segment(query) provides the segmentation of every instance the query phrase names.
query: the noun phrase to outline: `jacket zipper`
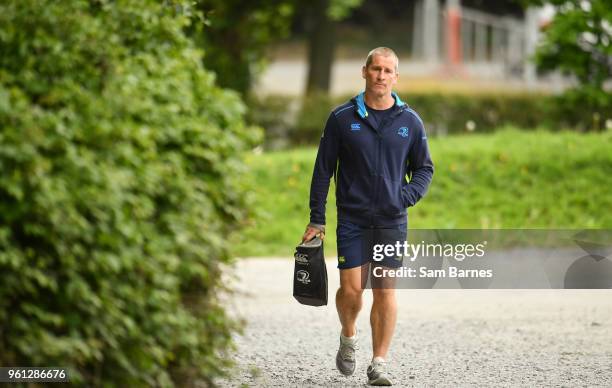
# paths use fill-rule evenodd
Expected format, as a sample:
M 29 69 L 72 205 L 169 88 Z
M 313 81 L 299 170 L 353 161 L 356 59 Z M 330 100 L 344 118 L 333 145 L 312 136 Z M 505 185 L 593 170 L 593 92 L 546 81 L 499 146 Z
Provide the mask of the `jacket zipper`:
M 379 156 L 380 134 L 378 130 L 370 123 L 370 121 L 364 118 L 363 120 L 375 133 L 377 141 L 376 149 L 375 154 L 374 181 L 372 193 L 370 197 L 370 209 L 372 212 L 370 216 L 370 228 L 374 228 L 374 223 L 375 213 L 374 208 L 376 201 L 378 186 L 378 176 L 376 175 L 378 172 Z
M 371 227 L 374 227 L 374 219 L 376 214 L 378 210 L 378 203 L 380 187 L 379 181 L 383 179 L 382 174 L 380 170 L 382 165 L 382 143 L 383 133 L 382 131 L 388 123 L 393 121 L 392 119 L 399 113 L 393 112 L 383 119 L 380 123 L 377 132 L 376 130 L 377 138 L 377 143 L 376 166 L 376 174 L 374 197 L 374 202 L 373 204 L 374 212 L 371 219 Z
M 377 143 L 376 152 L 375 183 L 374 187 L 373 212 L 371 220 L 371 227 L 374 227 L 374 220 L 376 215 L 378 211 L 378 203 L 380 187 L 381 187 L 380 182 L 382 174 L 381 175 L 382 157 L 382 130 L 388 122 L 387 118 L 384 118 L 380 123 L 376 131 L 376 135 Z
M 375 171 L 375 177 L 373 195 L 371 198 L 371 205 L 370 207 L 373 211 L 370 218 L 370 228 L 374 228 L 374 223 L 376 212 L 376 206 L 377 200 L 379 196 L 379 188 L 380 172 L 379 170 L 382 163 L 381 161 L 382 135 L 382 128 L 387 124 L 389 117 L 394 118 L 399 112 L 392 112 L 391 115 L 382 120 L 378 127 L 379 128 L 374 128 L 367 119 L 362 120 L 368 125 L 375 131 L 376 135 L 377 143 L 375 159 L 376 160 Z

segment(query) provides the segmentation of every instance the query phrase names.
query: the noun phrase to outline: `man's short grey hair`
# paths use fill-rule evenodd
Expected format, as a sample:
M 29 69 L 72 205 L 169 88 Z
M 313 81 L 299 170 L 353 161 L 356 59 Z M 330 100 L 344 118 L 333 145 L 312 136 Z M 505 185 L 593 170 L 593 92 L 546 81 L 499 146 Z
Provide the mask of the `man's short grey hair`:
M 391 56 L 395 59 L 396 64 L 395 69 L 396 72 L 398 72 L 399 59 L 395 52 L 390 48 L 386 47 L 377 47 L 369 52 L 367 56 L 365 66 L 366 68 L 370 65 L 373 60 L 374 55 L 386 56 L 384 57 Z

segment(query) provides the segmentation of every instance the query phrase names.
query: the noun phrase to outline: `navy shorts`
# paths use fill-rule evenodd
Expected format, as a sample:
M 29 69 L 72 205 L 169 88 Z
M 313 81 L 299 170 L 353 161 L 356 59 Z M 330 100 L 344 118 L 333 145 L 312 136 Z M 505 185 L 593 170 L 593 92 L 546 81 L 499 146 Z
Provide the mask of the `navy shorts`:
M 337 241 L 338 263 L 337 268 L 342 269 L 354 268 L 370 262 L 378 262 L 380 265 L 391 268 L 399 268 L 402 264 L 402 257 L 394 254 L 389 256 L 383 256 L 382 260 L 374 260 L 374 255 L 375 245 L 396 245 L 396 242 L 405 243 L 407 236 L 407 223 L 387 228 L 374 228 L 364 227 L 345 221 L 339 220 L 337 227 Z M 379 251 L 378 259 L 382 253 Z

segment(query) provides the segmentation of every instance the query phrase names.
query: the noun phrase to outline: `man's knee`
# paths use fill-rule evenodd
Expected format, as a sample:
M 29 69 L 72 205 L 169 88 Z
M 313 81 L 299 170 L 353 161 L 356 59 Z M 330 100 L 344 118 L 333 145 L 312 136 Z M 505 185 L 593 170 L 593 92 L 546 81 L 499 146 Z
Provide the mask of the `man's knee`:
M 395 289 L 393 288 L 374 288 L 376 289 L 372 289 L 374 302 L 375 301 L 382 301 L 382 302 L 395 300 Z
M 363 293 L 363 289 L 359 287 L 347 286 L 340 286 L 338 290 L 338 293 L 340 297 L 344 299 L 357 300 L 361 299 Z

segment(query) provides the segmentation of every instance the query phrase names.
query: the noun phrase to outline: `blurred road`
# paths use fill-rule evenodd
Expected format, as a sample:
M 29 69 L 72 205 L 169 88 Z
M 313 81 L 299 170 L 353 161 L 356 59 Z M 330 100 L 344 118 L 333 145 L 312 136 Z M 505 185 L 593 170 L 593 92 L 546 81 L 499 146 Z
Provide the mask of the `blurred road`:
M 397 290 L 399 310 L 396 332 L 388 358 L 390 374 L 397 386 L 435 386 L 440 387 L 475 386 L 567 386 L 612 387 L 612 290 Z M 242 259 L 237 266 L 235 286 L 238 290 L 230 304 L 230 309 L 248 320 L 244 336 L 237 337 L 238 352 L 234 355 L 239 367 L 231 381 L 219 381 L 220 386 L 318 386 L 335 387 L 364 386 L 366 382 L 365 370 L 371 358 L 371 343 L 369 328 L 370 291 L 366 290 L 364 307 L 358 321 L 360 344 L 355 375 L 344 378 L 335 368 L 334 359 L 338 344 L 339 327 L 333 298 L 339 283 L 334 261 L 328 261 L 330 305 L 318 308 L 300 305 L 292 297 L 293 258 L 281 259 Z

